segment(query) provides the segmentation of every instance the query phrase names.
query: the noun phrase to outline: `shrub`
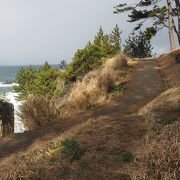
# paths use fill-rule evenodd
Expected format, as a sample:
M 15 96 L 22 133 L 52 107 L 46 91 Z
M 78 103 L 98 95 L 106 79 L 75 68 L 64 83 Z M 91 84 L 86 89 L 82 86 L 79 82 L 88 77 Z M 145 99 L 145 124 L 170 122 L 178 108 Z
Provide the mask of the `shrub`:
M 146 36 L 146 33 L 145 33 L 141 31 L 140 30 L 138 34 L 135 34 L 135 32 L 132 32 L 126 41 L 124 52 L 133 57 L 142 58 L 147 57 L 151 57 L 152 55 L 152 49 L 153 49 L 151 45 L 151 41 L 150 41 L 149 37 Z
M 72 161 L 76 160 L 80 160 L 83 155 L 85 154 L 86 150 L 86 148 L 79 147 L 81 146 L 73 139 L 65 139 L 62 143 L 63 147 L 62 152 L 67 158 L 71 158 L 69 159 L 71 163 Z
M 100 103 L 104 101 L 108 97 L 108 93 L 110 93 L 113 87 L 120 84 L 124 81 L 122 74 L 122 71 L 124 74 L 124 69 L 125 71 L 128 66 L 127 61 L 127 57 L 123 55 L 119 55 L 114 58 L 107 60 L 102 69 L 92 71 L 85 75 L 85 76 L 82 80 L 77 82 L 72 89 L 68 98 L 68 102 L 75 107 L 77 107 L 81 109 L 87 104 L 91 104 L 95 105 L 96 103 Z
M 134 179 L 149 179 L 153 180 L 162 179 L 178 179 L 179 169 L 179 138 L 180 124 L 179 122 L 168 126 L 161 130 L 158 135 L 154 133 L 150 134 L 147 138 L 145 143 L 140 147 L 136 154 L 135 161 L 131 165 L 129 168 L 129 172 L 133 180 Z
M 28 99 L 24 101 L 21 106 L 20 106 L 18 115 L 24 124 L 26 128 L 26 129 L 31 130 L 35 128 L 43 126 L 58 119 L 58 114 L 57 116 L 56 108 L 52 105 L 50 100 L 47 98 L 43 96 L 34 96 L 27 98 Z
M 58 79 L 63 79 L 64 77 L 64 72 L 61 71 L 52 67 L 46 62 L 45 64 L 38 69 L 36 69 L 32 66 L 31 65 L 27 68 L 21 68 L 18 72 L 15 78 L 15 83 L 18 85 L 14 86 L 14 91 L 18 93 L 18 98 L 20 99 L 24 99 L 30 95 L 42 95 L 52 97 L 56 89 Z
M 80 78 L 81 78 L 86 74 L 91 71 L 97 69 L 103 64 L 104 60 L 108 58 L 113 56 L 116 53 L 120 51 L 120 32 L 118 27 L 116 26 L 111 35 L 111 36 L 105 35 L 102 28 L 99 29 L 99 30 L 93 41 L 88 43 L 84 48 L 77 51 L 74 56 L 71 63 L 70 64 L 67 68 L 67 71 L 66 82 L 71 82 L 75 81 Z

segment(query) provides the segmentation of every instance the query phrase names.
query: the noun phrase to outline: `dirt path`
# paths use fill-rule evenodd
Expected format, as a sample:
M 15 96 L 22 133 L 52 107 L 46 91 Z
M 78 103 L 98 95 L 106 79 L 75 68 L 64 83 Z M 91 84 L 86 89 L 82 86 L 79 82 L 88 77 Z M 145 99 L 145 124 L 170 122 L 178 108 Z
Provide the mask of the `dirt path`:
M 155 62 L 152 60 L 141 61 L 141 65 L 134 74 L 132 81 L 129 85 L 128 90 L 118 101 L 114 102 L 104 105 L 86 113 L 83 113 L 74 117 L 73 119 L 69 120 L 64 120 L 59 123 L 50 126 L 45 128 L 38 129 L 33 132 L 28 132 L 24 134 L 15 136 L 15 137 L 3 139 L 0 143 L 0 159 L 10 155 L 12 153 L 23 150 L 31 146 L 38 141 L 43 142 L 52 139 L 52 138 L 61 134 L 72 127 L 76 125 L 84 122 L 90 118 L 94 118 L 98 117 L 102 115 L 107 115 L 116 118 L 116 117 L 120 118 L 120 116 L 132 113 L 137 111 L 140 107 L 144 105 L 157 96 L 163 89 L 163 84 Z

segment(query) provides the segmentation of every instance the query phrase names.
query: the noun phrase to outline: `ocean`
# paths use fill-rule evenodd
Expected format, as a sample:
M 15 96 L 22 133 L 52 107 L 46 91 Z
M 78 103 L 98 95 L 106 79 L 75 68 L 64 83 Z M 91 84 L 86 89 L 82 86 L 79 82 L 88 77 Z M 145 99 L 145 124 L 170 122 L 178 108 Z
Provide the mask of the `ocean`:
M 0 93 L 4 93 L 11 92 L 12 90 L 12 88 L 13 84 L 5 83 L 8 81 L 13 81 L 13 78 L 14 80 L 16 74 L 20 68 L 22 66 L 0 66 Z

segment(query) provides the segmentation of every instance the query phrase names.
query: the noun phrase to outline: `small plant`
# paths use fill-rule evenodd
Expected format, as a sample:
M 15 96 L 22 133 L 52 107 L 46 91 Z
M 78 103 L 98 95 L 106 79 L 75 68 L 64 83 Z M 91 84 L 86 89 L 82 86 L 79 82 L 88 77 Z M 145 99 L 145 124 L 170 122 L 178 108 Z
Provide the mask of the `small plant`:
M 80 166 L 80 170 L 83 170 L 81 171 L 89 169 L 89 166 L 87 162 L 85 161 L 80 161 L 79 166 Z
M 67 178 L 68 177 L 70 172 L 69 172 L 68 168 L 64 168 L 58 173 L 58 177 L 63 178 Z
M 112 85 L 110 88 L 109 94 L 110 93 L 113 97 L 116 93 L 120 92 L 123 92 L 126 88 L 126 82 L 123 82 L 118 85 Z
M 91 130 L 86 130 L 84 133 L 84 134 L 89 135 L 90 135 L 94 132 Z
M 180 111 L 180 106 L 178 106 L 177 109 L 177 111 Z
M 116 156 L 117 156 L 120 161 L 126 163 L 127 163 L 131 162 L 134 158 L 133 154 L 130 152 L 126 150 L 114 149 L 109 153 Z
M 62 142 L 63 147 L 62 152 L 66 157 L 70 158 L 70 162 L 74 161 L 75 160 L 80 160 L 83 155 L 85 154 L 86 150 L 85 148 L 81 148 L 78 144 L 74 139 L 66 139 L 66 140 Z
M 134 158 L 132 154 L 132 153 L 129 152 L 124 150 L 122 150 L 120 151 L 118 156 L 120 157 L 121 161 L 127 163 L 131 162 Z
M 180 171 L 177 171 L 176 174 L 176 179 L 179 180 L 180 178 Z
M 94 108 L 96 106 L 94 104 L 88 103 L 86 104 L 84 104 L 81 109 L 84 111 L 87 111 Z
M 167 117 L 167 118 L 160 121 L 159 123 L 164 126 L 171 124 L 172 124 L 177 121 L 180 121 L 180 118 L 176 117 L 172 118 L 173 117 Z
M 119 179 L 126 180 L 131 180 L 130 176 L 127 174 L 120 174 L 119 177 Z
M 63 146 L 63 151 L 62 152 L 67 155 L 72 155 L 76 150 L 77 148 L 78 150 L 78 145 L 76 141 L 72 139 L 68 139 L 64 140 L 62 144 Z

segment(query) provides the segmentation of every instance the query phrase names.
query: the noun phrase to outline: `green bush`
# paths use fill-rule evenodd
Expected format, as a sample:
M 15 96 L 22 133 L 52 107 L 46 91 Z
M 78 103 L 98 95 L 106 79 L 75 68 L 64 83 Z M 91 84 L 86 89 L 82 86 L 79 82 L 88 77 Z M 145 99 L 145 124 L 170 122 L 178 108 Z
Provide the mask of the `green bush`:
M 61 78 L 63 78 L 64 74 L 64 72 L 52 67 L 46 62 L 43 66 L 38 69 L 32 68 L 34 67 L 30 65 L 28 68 L 21 68 L 17 74 L 16 75 L 15 80 L 14 82 L 18 85 L 14 86 L 14 91 L 18 93 L 19 94 L 18 98 L 20 99 L 24 99 L 28 97 L 30 95 L 41 95 L 51 97 L 54 93 L 56 89 L 58 79 Z
M 92 70 L 99 68 L 102 64 L 104 60 L 110 57 L 111 57 L 120 51 L 121 47 L 120 46 L 120 33 L 121 33 L 117 25 L 116 26 L 113 30 L 111 35 L 105 35 L 101 27 L 100 28 L 98 32 L 93 41 L 88 43 L 84 48 L 77 51 L 74 56 L 69 66 L 67 67 L 66 82 L 72 82 L 77 80 L 77 79 L 82 77 L 87 73 Z
M 85 148 L 80 147 L 78 143 L 73 139 L 65 139 L 62 143 L 63 147 L 62 152 L 67 158 L 71 158 L 68 160 L 72 161 L 76 160 L 80 160 L 83 155 L 85 154 L 86 150 Z
M 151 57 L 152 55 L 152 49 L 154 48 L 152 48 L 150 39 L 148 38 L 144 32 L 140 31 L 139 30 L 138 34 L 135 34 L 135 32 L 132 32 L 126 41 L 125 47 L 124 50 L 125 53 L 133 57 L 142 58 L 147 57 Z

